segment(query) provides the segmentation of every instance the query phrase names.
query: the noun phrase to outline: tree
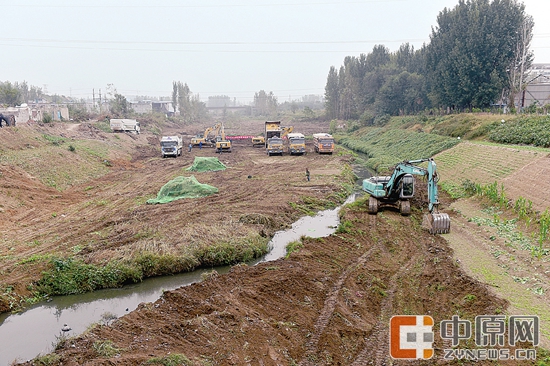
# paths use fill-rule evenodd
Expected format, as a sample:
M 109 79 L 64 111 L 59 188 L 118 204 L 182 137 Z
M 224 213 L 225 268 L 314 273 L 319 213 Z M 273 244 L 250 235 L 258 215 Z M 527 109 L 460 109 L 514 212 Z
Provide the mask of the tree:
M 258 91 L 260 92 L 255 93 L 254 98 L 254 107 L 257 115 L 266 116 L 274 114 L 277 112 L 277 99 L 272 92 L 267 93 L 263 90 Z
M 534 56 L 532 51 L 530 50 L 530 46 L 533 35 L 534 21 L 532 17 L 526 15 L 519 31 L 519 38 L 516 45 L 514 61 L 509 65 L 509 89 L 507 90 L 508 94 L 508 107 L 513 110 L 516 107 L 515 98 L 518 93 L 525 90 L 527 82 L 527 70 L 531 67 Z
M 178 82 L 174 81 L 173 83 L 172 98 L 172 103 L 174 110 L 174 112 L 176 112 L 178 107 Z
M 426 49 L 426 69 L 430 84 L 432 101 L 437 105 L 462 109 L 481 108 L 488 107 L 501 96 L 502 90 L 509 86 L 509 76 L 507 71 L 514 62 L 521 29 L 525 21 L 524 5 L 514 0 L 459 0 L 459 4 L 452 11 L 446 8 L 438 15 L 436 28 L 432 29 L 431 40 Z
M 339 94 L 338 72 L 337 72 L 335 67 L 331 66 L 328 74 L 327 81 L 325 88 L 325 109 L 327 114 L 330 119 L 338 118 Z
M 0 84 L 0 103 L 5 105 L 14 107 L 20 103 L 21 94 L 17 87 L 13 85 L 8 81 Z
M 110 112 L 116 116 L 121 117 L 127 116 L 131 111 L 130 105 L 127 100 L 123 95 L 117 93 L 115 94 L 114 95 L 114 99 L 111 100 L 109 104 L 110 104 Z

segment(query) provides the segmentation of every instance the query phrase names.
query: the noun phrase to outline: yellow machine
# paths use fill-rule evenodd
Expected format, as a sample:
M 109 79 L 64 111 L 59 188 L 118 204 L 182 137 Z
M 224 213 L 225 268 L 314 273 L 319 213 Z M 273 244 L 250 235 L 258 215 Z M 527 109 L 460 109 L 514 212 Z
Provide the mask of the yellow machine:
M 291 155 L 302 155 L 306 153 L 305 138 L 305 136 L 301 133 L 289 133 L 287 137 L 288 138 L 287 145 L 288 153 Z
M 213 136 L 217 136 L 220 129 L 222 125 L 219 123 L 215 125 L 207 128 L 202 135 L 199 134 L 191 139 L 191 144 L 194 146 L 198 146 L 202 143 L 203 148 L 204 147 L 214 147 L 215 145 L 215 140 L 207 138 L 212 131 L 215 131 Z
M 216 136 L 216 141 L 215 145 L 218 152 L 231 152 L 231 141 L 226 139 L 226 135 L 225 135 L 223 123 L 221 125 L 221 132 L 220 134 Z
M 252 146 L 254 147 L 265 146 L 265 138 L 262 136 L 256 136 L 258 137 L 254 137 L 250 140 L 252 140 Z
M 282 132 L 280 137 L 283 138 L 293 132 L 293 126 L 288 126 L 290 127 L 281 127 L 281 130 Z

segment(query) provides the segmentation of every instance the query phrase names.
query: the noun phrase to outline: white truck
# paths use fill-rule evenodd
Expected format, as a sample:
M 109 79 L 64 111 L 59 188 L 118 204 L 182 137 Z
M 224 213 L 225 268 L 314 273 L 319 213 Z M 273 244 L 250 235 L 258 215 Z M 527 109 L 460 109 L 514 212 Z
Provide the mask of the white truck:
M 141 133 L 140 132 L 140 126 L 139 122 L 134 119 L 110 119 L 110 126 L 112 131 L 115 132 L 131 132 L 137 134 Z
M 183 141 L 181 137 L 177 136 L 163 136 L 160 141 L 162 157 L 164 158 L 168 156 L 172 156 L 174 157 L 181 156 L 183 147 Z

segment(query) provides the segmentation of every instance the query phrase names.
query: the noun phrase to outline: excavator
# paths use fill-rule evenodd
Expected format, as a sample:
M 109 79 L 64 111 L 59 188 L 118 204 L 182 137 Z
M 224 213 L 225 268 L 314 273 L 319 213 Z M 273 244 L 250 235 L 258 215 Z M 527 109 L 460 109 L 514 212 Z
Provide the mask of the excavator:
M 217 136 L 221 127 L 221 123 L 219 123 L 215 125 L 207 128 L 204 132 L 202 136 L 200 134 L 192 138 L 191 139 L 191 144 L 194 146 L 199 146 L 202 142 L 201 146 L 206 147 L 214 147 L 215 145 L 215 140 L 211 139 L 208 139 L 209 134 L 213 131 L 214 131 L 214 136 Z
M 1 113 L 0 114 L 0 129 L 2 126 L 2 121 L 4 121 L 7 127 L 8 126 L 15 126 L 15 117 L 12 115 L 5 115 Z
M 293 126 L 288 126 L 290 127 L 281 127 L 281 130 L 282 132 L 280 137 L 283 138 L 285 138 L 290 132 L 291 134 L 293 130 Z
M 450 232 L 450 217 L 445 213 L 439 213 L 438 210 L 439 203 L 438 198 L 437 183 L 439 179 L 437 174 L 435 161 L 431 158 L 411 160 L 398 163 L 390 176 L 380 176 L 368 178 L 363 181 L 362 188 L 370 195 L 368 205 L 368 210 L 369 214 L 377 214 L 380 207 L 391 207 L 398 208 L 401 214 L 405 216 L 410 214 L 411 210 L 409 201 L 414 195 L 414 175 L 427 176 L 428 184 L 428 203 L 429 214 L 424 215 L 423 224 L 431 234 L 442 234 Z M 429 163 L 427 169 L 416 165 L 427 162 Z
M 220 153 L 225 152 L 231 152 L 231 141 L 226 139 L 226 136 L 224 130 L 224 126 L 222 122 L 221 127 L 221 132 L 220 134 L 216 136 L 216 140 L 215 144 L 216 148 L 216 151 Z

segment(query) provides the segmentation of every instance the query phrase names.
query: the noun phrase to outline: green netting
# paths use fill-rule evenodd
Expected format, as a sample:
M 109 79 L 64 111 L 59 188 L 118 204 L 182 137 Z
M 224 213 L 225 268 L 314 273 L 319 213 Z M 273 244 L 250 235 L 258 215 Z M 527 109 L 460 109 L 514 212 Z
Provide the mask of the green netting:
M 192 166 L 185 170 L 192 171 L 203 172 L 210 171 L 214 171 L 225 170 L 226 166 L 222 163 L 215 157 L 195 157 L 194 162 Z
M 189 177 L 179 176 L 164 185 L 160 190 L 156 199 L 151 199 L 147 200 L 148 204 L 166 203 L 183 198 L 198 198 L 207 196 L 218 192 L 218 188 L 205 184 L 200 184 L 194 176 Z

